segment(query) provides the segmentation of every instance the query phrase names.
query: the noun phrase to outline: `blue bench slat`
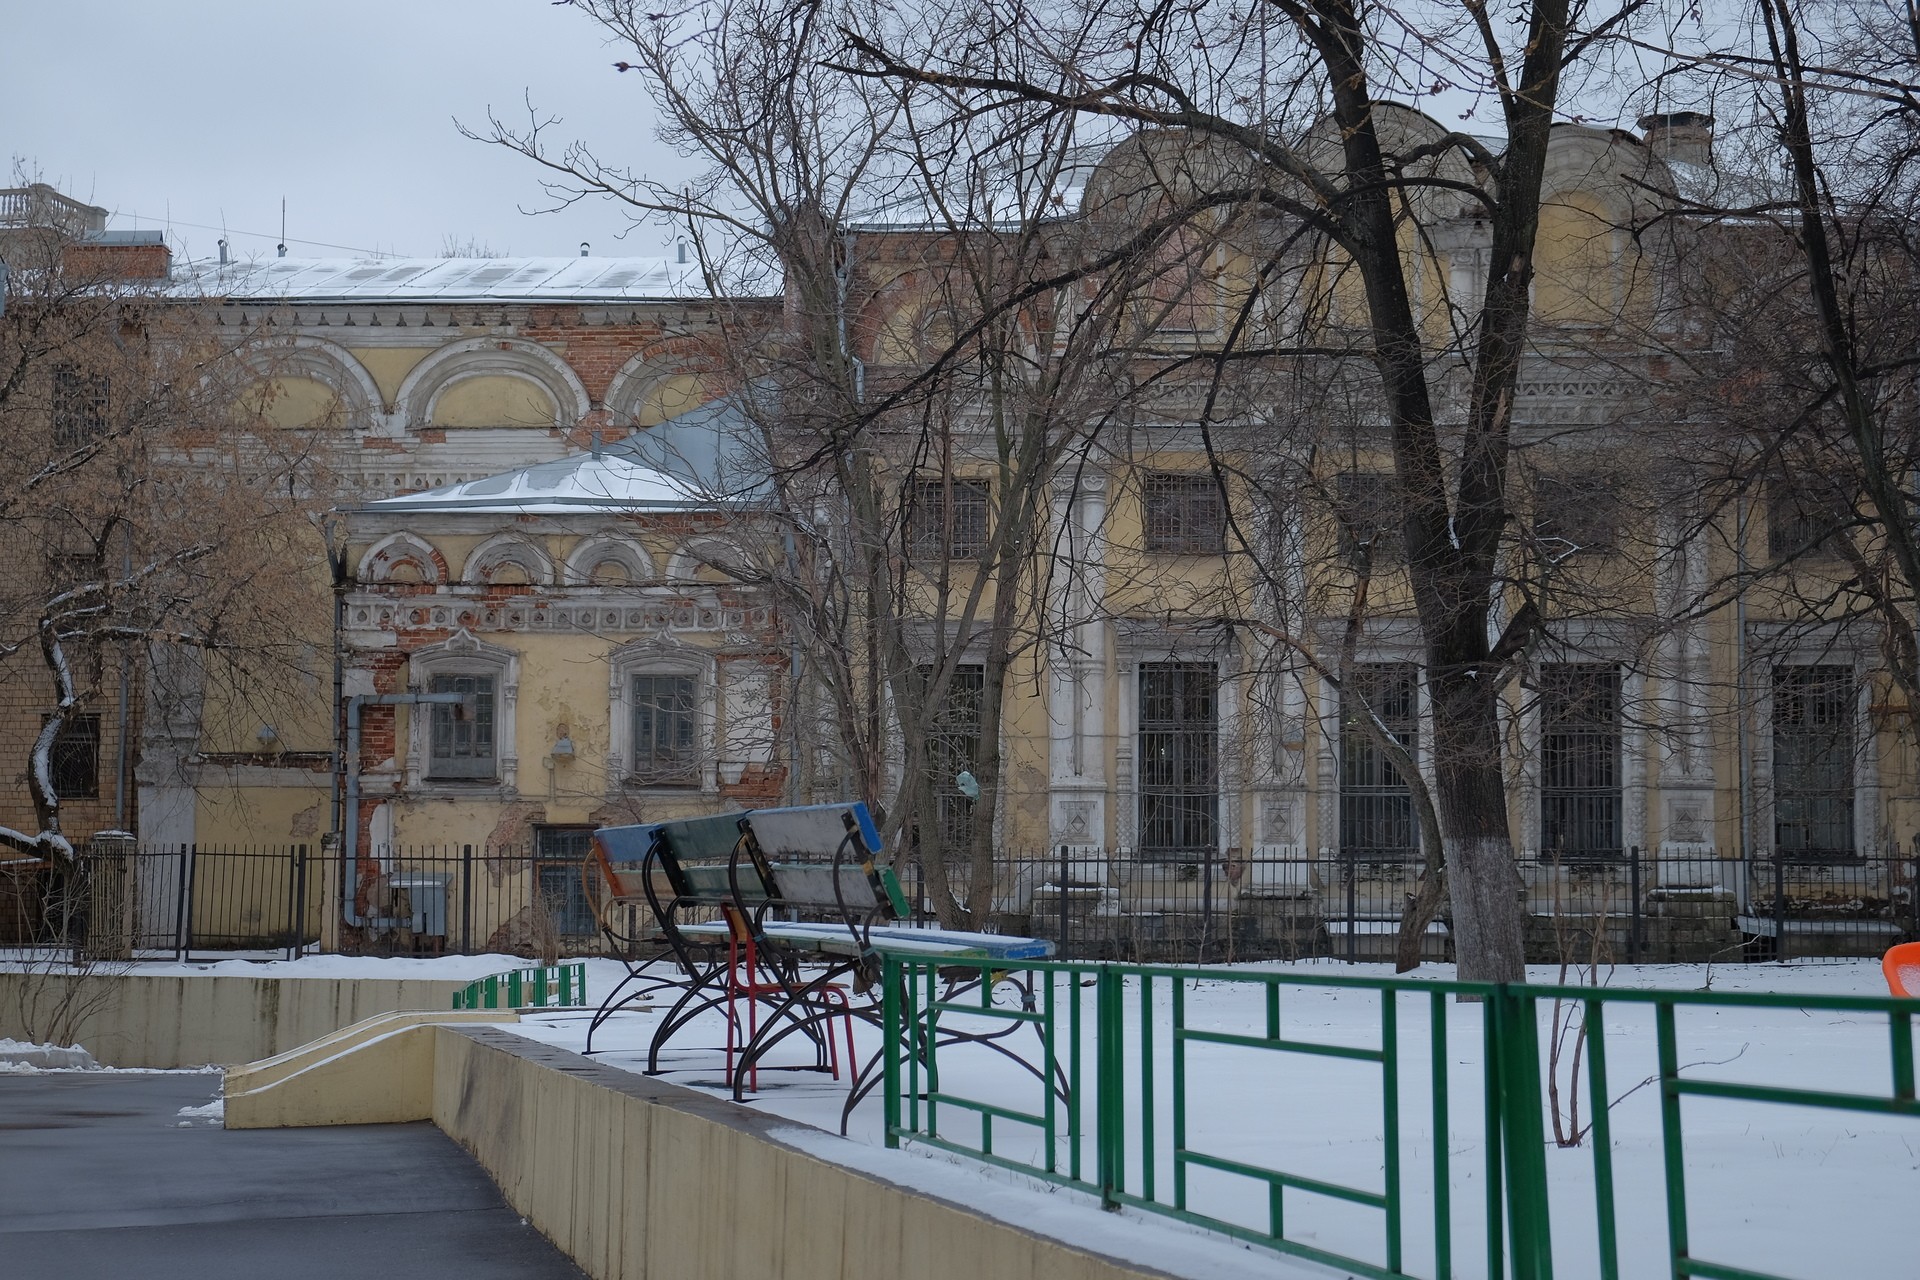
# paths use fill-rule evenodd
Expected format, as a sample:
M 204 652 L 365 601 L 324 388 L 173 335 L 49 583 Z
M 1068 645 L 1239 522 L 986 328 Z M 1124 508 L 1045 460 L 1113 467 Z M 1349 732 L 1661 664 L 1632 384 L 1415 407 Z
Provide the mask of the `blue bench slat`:
M 739 822 L 746 811 L 735 812 L 669 821 L 656 824 L 674 856 L 682 861 L 728 861 L 739 838 Z
M 852 933 L 843 926 L 786 922 L 768 922 L 762 925 L 762 934 L 797 950 L 839 955 L 860 955 L 862 951 Z M 982 947 L 920 937 L 882 937 L 876 932 L 870 939 L 872 949 L 881 953 L 891 952 L 920 958 L 985 960 L 998 958 Z M 727 927 L 718 921 L 681 926 L 681 933 L 693 938 L 723 940 L 727 937 Z M 922 931 L 901 931 L 909 934 Z
M 882 852 L 880 835 L 865 802 L 854 802 L 757 810 L 747 813 L 748 823 L 762 851 L 770 858 L 805 856 L 829 858 L 838 850 L 847 833 L 845 817 L 851 815 L 868 854 L 876 856 Z
M 877 949 L 886 949 L 879 944 L 892 942 L 911 943 L 924 942 L 967 949 L 990 959 L 1045 959 L 1054 953 L 1054 944 L 1048 940 L 1009 935 L 1002 935 L 943 929 L 876 926 L 869 933 Z M 843 931 L 841 926 L 825 924 L 789 923 L 783 928 L 799 931 Z
M 593 835 L 604 851 L 610 864 L 617 869 L 637 868 L 643 864 L 653 843 L 655 834 L 660 824 L 645 824 L 599 828 Z

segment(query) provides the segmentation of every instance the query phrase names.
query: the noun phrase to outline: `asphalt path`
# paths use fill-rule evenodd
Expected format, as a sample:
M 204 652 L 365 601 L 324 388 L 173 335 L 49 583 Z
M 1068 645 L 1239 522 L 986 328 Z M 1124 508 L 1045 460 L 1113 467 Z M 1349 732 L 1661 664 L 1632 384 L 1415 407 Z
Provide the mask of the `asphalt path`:
M 518 1216 L 475 1160 L 429 1123 L 228 1132 L 215 1120 L 179 1114 L 212 1101 L 220 1083 L 218 1074 L 59 1073 L 0 1075 L 0 1275 L 21 1280 L 327 1280 L 356 1275 L 395 1275 L 417 1280 L 580 1280 L 584 1273 Z

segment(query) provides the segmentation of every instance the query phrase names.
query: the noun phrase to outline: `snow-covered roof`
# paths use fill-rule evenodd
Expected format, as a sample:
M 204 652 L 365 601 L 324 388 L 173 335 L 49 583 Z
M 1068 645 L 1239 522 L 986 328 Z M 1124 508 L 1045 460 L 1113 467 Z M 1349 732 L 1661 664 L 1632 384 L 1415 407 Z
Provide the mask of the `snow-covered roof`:
M 631 457 L 602 451 L 576 454 L 497 475 L 415 493 L 376 500 L 360 508 L 365 513 L 563 514 L 596 511 L 700 510 L 720 505 L 715 499 L 694 492 L 691 486 Z
M 411 301 L 432 303 L 538 301 L 613 301 L 674 300 L 707 296 L 699 264 L 662 257 L 512 257 L 506 258 L 278 258 L 247 262 L 177 264 L 169 292 L 175 295 L 311 302 Z
M 750 423 L 736 398 L 723 397 L 612 445 L 457 484 L 372 501 L 358 509 L 364 513 L 441 513 L 549 515 L 591 512 L 713 510 L 739 506 L 765 496 L 769 488 L 765 466 L 756 466 Z

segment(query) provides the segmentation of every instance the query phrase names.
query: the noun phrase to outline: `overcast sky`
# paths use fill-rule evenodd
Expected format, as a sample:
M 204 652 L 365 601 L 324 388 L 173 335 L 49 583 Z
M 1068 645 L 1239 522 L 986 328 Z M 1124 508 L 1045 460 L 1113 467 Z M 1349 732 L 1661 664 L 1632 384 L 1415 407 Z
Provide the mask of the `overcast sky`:
M 65 193 L 113 211 L 110 228 L 170 228 L 176 253 L 210 257 L 224 226 L 238 256 L 273 256 L 284 195 L 290 256 L 352 256 L 357 250 L 437 257 L 448 238 L 525 256 L 574 255 L 585 239 L 597 255 L 659 256 L 671 237 L 654 227 L 619 237 L 627 221 L 604 203 L 535 218 L 519 211 L 545 202 L 533 162 L 459 137 L 453 120 L 483 126 L 488 108 L 524 120 L 527 96 L 545 112 L 566 118 L 556 132 L 591 139 L 602 155 L 666 177 L 686 172 L 685 163 L 655 143 L 643 84 L 611 68 L 619 53 L 602 45 L 599 30 L 577 14 L 542 0 L 65 0 L 34 5 L 19 0 L 0 24 L 0 147 Z

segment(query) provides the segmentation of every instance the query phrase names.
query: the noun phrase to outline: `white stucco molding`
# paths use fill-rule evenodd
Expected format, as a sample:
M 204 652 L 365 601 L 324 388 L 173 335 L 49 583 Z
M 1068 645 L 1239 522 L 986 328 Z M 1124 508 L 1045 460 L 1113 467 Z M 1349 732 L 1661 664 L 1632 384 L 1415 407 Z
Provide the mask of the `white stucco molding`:
M 498 534 L 475 547 L 466 560 L 461 573 L 461 580 L 478 586 L 489 581 L 491 574 L 504 564 L 512 563 L 522 568 L 534 585 L 550 586 L 556 582 L 555 564 L 544 547 L 516 532 Z
M 617 533 L 603 533 L 583 539 L 566 558 L 564 569 L 564 582 L 571 586 L 592 586 L 591 575 L 597 566 L 611 559 L 625 568 L 633 585 L 654 580 L 655 570 L 651 556 L 637 540 Z
M 592 408 L 591 398 L 572 367 L 546 347 L 530 341 L 483 336 L 448 344 L 423 359 L 406 377 L 395 396 L 395 412 L 399 421 L 413 431 L 432 425 L 434 403 L 446 389 L 468 378 L 501 375 L 527 378 L 546 390 L 556 407 L 554 429 L 567 429 L 585 417 Z
M 372 545 L 361 559 L 356 570 L 356 581 L 365 584 L 393 582 L 392 574 L 402 564 L 412 564 L 419 570 L 423 583 L 440 584 L 445 580 L 441 559 L 429 543 L 411 533 L 402 531 L 391 534 Z
M 345 417 L 341 427 L 361 432 L 382 431 L 385 427 L 384 401 L 372 376 L 350 351 L 336 343 L 308 335 L 292 335 L 249 344 L 238 355 L 244 366 L 261 378 L 308 378 L 331 389 L 339 398 Z
M 702 371 L 683 358 L 671 353 L 656 350 L 640 352 L 624 363 L 611 379 L 603 402 L 613 426 L 633 427 L 636 413 L 653 391 L 668 378 L 684 374 L 698 374 Z
M 520 673 L 520 656 L 516 651 L 481 641 L 463 626 L 445 641 L 416 650 L 409 656 L 410 687 L 425 692 L 433 675 L 465 673 L 494 675 L 496 685 L 495 736 L 499 791 L 510 796 L 517 788 L 516 710 Z M 439 783 L 426 777 L 430 717 L 426 708 L 415 708 L 409 723 L 406 765 L 406 786 L 409 791 L 428 789 L 457 790 L 464 794 L 482 790 L 469 784 Z
M 633 734 L 634 711 L 632 690 L 634 677 L 642 675 L 686 675 L 696 679 L 696 749 L 700 762 L 698 783 L 685 786 L 647 787 L 656 790 L 717 792 L 718 672 L 714 653 L 663 633 L 614 648 L 608 655 L 609 713 L 608 791 L 614 794 L 637 785 L 630 777 L 634 751 Z

